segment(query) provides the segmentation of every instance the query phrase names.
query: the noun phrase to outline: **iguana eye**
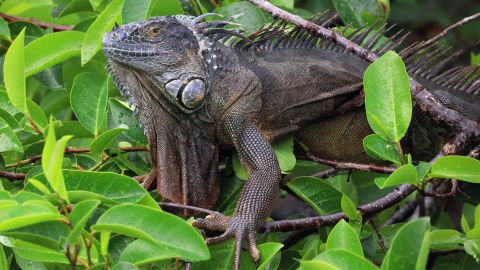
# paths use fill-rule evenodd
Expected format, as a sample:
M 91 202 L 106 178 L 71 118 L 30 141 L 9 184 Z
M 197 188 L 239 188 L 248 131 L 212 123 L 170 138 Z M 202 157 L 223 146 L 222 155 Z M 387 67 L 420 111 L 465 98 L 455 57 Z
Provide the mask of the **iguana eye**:
M 158 26 L 155 26 L 151 27 L 151 28 L 147 30 L 146 35 L 150 38 L 155 38 L 159 37 L 162 31 L 162 28 Z
M 194 79 L 190 81 L 189 81 L 186 86 L 182 89 L 181 96 L 181 101 L 182 103 L 186 108 L 193 109 L 201 105 L 205 97 L 206 92 L 206 88 L 205 84 L 202 80 L 198 79 Z

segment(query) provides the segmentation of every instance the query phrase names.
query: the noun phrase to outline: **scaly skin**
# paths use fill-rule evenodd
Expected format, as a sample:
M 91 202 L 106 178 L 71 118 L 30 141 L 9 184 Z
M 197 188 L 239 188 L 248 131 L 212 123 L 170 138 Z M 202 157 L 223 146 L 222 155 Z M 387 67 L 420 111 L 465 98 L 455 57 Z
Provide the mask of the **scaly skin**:
M 363 75 L 368 63 L 353 55 L 315 47 L 299 49 L 291 46 L 275 49 L 256 49 L 243 50 L 215 41 L 211 28 L 225 26 L 227 22 L 202 23 L 202 19 L 180 15 L 172 17 L 156 17 L 144 22 L 126 24 L 107 33 L 103 40 L 103 49 L 109 60 L 109 70 L 119 88 L 137 107 L 150 144 L 153 169 L 147 180 L 157 178 L 157 186 L 162 196 L 178 203 L 208 208 L 214 204 L 218 194 L 218 151 L 235 149 L 249 174 L 233 216 L 214 215 L 194 222 L 196 227 L 225 232 L 218 237 L 207 239 L 207 243 L 215 243 L 232 237 L 236 239 L 234 268 L 238 270 L 242 238 L 246 238 L 252 259 L 258 262 L 259 254 L 255 244 L 256 231 L 269 215 L 277 195 L 280 176 L 279 166 L 270 142 L 293 132 L 298 140 L 312 152 L 325 157 L 350 161 L 369 161 L 361 144 L 363 137 L 371 132 L 362 109 L 355 109 L 339 115 L 338 111 L 361 93 Z M 415 137 L 404 144 L 416 146 L 428 145 L 427 155 L 437 149 L 430 149 L 448 138 L 448 132 L 439 135 L 437 131 L 446 129 L 438 125 L 433 129 L 431 120 L 416 108 L 414 112 L 413 127 L 407 137 Z M 471 103 L 457 103 L 456 94 L 442 86 L 423 80 L 426 86 L 441 98 L 469 114 L 479 121 L 478 98 Z

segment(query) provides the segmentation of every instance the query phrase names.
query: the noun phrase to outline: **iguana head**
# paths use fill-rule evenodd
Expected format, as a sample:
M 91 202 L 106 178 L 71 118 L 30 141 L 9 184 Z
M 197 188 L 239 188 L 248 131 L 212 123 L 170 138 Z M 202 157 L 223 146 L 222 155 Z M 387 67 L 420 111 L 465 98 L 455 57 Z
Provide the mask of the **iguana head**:
M 109 61 L 109 71 L 117 85 L 139 110 L 140 119 L 146 130 L 152 152 L 152 160 L 157 171 L 158 187 L 163 196 L 178 203 L 208 207 L 212 206 L 218 194 L 218 150 L 211 132 L 207 130 L 196 121 L 202 113 L 208 93 L 207 65 L 203 54 L 208 38 L 201 33 L 201 29 L 206 27 L 202 17 L 179 16 L 155 17 L 143 22 L 135 22 L 114 28 L 111 32 L 106 33 L 103 39 L 103 50 Z

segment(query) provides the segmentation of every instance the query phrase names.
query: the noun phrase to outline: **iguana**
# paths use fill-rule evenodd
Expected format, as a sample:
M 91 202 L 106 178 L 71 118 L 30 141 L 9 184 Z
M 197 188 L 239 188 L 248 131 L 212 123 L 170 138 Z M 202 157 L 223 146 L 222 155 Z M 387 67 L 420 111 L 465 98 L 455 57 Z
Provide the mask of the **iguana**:
M 281 173 L 271 143 L 289 134 L 294 134 L 295 140 L 316 155 L 331 159 L 360 162 L 371 160 L 363 151 L 362 139 L 371 132 L 362 105 L 362 82 L 363 74 L 369 63 L 331 42 L 321 39 L 304 29 L 290 26 L 286 21 L 277 20 L 248 37 L 227 27 L 232 23 L 228 20 L 214 20 L 206 22 L 205 18 L 214 14 L 208 14 L 196 17 L 182 15 L 158 17 L 117 27 L 103 37 L 103 50 L 109 61 L 108 69 L 120 90 L 137 108 L 149 142 L 153 168 L 146 181 L 157 178 L 157 187 L 162 196 L 177 203 L 208 208 L 212 207 L 219 193 L 218 178 L 219 152 L 236 150 L 248 173 L 248 179 L 242 191 L 233 216 L 211 215 L 194 221 L 195 227 L 224 232 L 220 236 L 207 239 L 207 243 L 216 243 L 235 236 L 235 253 L 234 268 L 238 269 L 242 239 L 246 238 L 251 257 L 257 262 L 259 254 L 255 244 L 256 232 L 269 215 L 278 192 Z M 480 120 L 480 99 L 479 66 L 460 67 L 444 70 L 450 56 L 444 50 L 415 45 L 399 52 L 406 64 L 409 74 L 426 87 L 449 108 L 455 109 L 475 122 Z M 418 157 L 432 155 L 451 135 L 447 127 L 434 123 L 428 115 L 415 108 L 411 129 L 404 144 Z M 396 34 L 387 42 L 381 42 L 384 30 L 374 34 L 370 28 L 349 34 L 349 39 L 380 55 L 397 47 L 403 38 Z M 314 22 L 328 27 L 333 19 L 321 15 Z

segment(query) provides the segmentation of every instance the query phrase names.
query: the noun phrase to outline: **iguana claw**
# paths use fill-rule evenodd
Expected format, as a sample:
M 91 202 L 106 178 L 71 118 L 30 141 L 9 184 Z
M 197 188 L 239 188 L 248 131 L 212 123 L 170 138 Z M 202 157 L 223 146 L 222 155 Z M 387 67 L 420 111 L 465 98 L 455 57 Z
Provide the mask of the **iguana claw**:
M 214 215 L 209 215 L 204 219 L 197 219 L 193 222 L 193 226 L 213 231 L 223 231 L 224 233 L 218 236 L 206 239 L 205 241 L 208 245 L 222 242 L 235 236 L 235 245 L 234 270 L 240 270 L 240 256 L 243 238 L 247 239 L 249 253 L 254 262 L 259 262 L 260 254 L 256 244 L 256 228 L 255 223 L 251 221 L 246 217 L 236 216 L 230 217 L 219 214 L 212 214 Z

